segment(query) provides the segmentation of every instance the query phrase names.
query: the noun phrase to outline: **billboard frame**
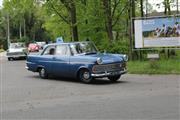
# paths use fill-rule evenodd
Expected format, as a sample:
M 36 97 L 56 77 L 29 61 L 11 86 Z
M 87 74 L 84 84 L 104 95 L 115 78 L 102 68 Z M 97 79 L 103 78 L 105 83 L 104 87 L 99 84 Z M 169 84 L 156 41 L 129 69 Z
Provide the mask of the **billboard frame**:
M 171 49 L 176 50 L 180 50 L 180 47 L 179 46 L 171 47 L 167 47 L 169 46 L 165 47 L 153 47 L 149 48 L 151 47 L 147 48 L 135 48 L 135 29 L 134 31 L 135 27 L 135 23 L 134 25 L 135 20 L 146 20 L 156 18 L 163 18 L 176 17 L 180 17 L 180 14 L 174 14 L 176 15 L 171 15 L 157 16 L 142 17 L 132 17 L 131 20 L 131 38 L 130 42 L 133 43 L 131 45 L 132 51 L 142 51 L 147 50 L 148 51 L 157 50 L 166 49 L 170 50 Z

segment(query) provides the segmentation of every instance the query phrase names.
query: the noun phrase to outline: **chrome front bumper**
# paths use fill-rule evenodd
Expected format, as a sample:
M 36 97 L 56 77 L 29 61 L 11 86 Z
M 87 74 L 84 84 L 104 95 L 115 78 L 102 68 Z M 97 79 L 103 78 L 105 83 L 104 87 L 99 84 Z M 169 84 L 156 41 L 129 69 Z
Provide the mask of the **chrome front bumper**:
M 25 69 L 29 70 L 29 67 L 27 66 L 25 66 Z
M 7 52 L 6 57 L 11 58 L 9 57 L 14 58 L 26 57 L 28 55 L 24 52 L 13 52 L 15 53 L 11 52 Z
M 6 57 L 10 58 L 17 58 L 26 57 L 26 55 L 10 55 Z
M 106 72 L 98 74 L 96 74 L 92 73 L 91 76 L 94 77 L 105 77 L 112 76 L 119 75 L 127 73 L 127 69 L 125 69 L 121 71 L 110 72 Z

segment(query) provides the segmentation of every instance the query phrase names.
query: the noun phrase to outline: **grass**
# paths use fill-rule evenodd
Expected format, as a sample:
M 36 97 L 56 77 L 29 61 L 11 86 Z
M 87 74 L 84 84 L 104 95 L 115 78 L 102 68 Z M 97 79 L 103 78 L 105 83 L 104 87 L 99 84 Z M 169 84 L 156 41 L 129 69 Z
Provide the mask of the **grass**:
M 0 53 L 4 51 L 3 49 L 0 49 Z
M 129 73 L 134 74 L 180 74 L 180 59 L 171 59 L 167 60 L 163 60 L 149 61 L 151 60 L 147 61 L 129 61 L 128 64 L 128 69 Z

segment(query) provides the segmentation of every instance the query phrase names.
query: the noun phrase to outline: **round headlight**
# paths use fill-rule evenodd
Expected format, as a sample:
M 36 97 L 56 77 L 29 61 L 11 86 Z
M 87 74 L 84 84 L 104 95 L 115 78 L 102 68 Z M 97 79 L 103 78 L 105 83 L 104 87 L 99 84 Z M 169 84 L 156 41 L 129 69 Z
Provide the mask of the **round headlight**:
M 102 64 L 102 59 L 101 58 L 97 58 L 97 62 L 98 64 Z
M 123 57 L 124 61 L 128 61 L 128 56 L 127 55 L 123 55 Z

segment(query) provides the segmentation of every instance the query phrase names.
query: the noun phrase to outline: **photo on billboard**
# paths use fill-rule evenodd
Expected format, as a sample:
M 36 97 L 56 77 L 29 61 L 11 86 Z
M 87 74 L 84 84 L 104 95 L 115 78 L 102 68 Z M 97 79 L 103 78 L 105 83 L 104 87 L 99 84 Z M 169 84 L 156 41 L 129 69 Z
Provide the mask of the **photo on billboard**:
M 162 47 L 180 47 L 180 16 L 172 16 L 172 17 L 154 18 L 143 19 L 139 19 L 134 21 L 135 37 L 135 48 L 145 48 Z

